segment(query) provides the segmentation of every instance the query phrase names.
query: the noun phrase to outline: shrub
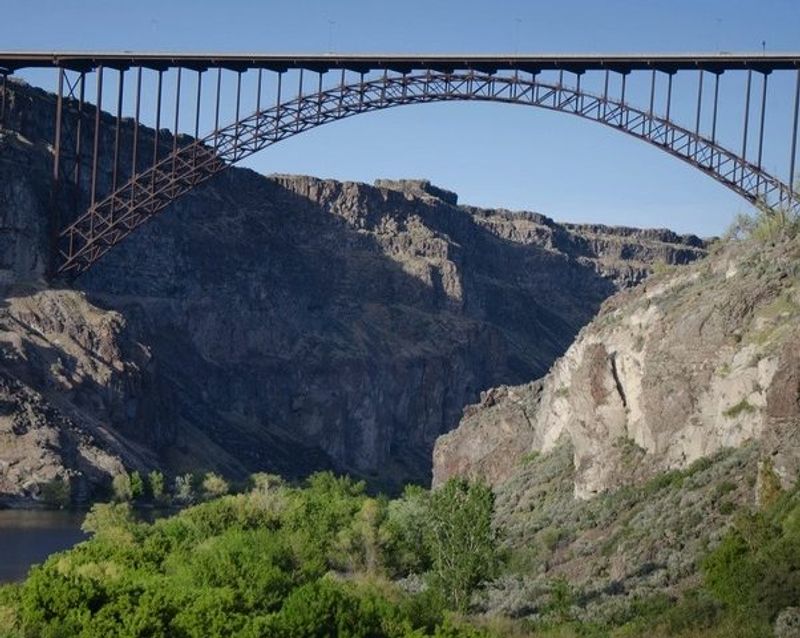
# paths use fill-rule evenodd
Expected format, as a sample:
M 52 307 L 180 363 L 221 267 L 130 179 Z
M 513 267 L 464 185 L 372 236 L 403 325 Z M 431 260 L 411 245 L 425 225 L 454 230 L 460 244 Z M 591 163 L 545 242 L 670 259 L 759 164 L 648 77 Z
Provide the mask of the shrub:
M 174 494 L 176 500 L 184 504 L 188 504 L 193 502 L 195 498 L 194 482 L 192 474 L 189 473 L 175 477 Z
M 251 491 L 260 492 L 267 492 L 285 486 L 285 482 L 283 478 L 278 475 L 262 472 L 250 475 L 249 486 Z
M 762 202 L 756 204 L 756 213 L 752 215 L 739 214 L 725 235 L 726 239 L 752 239 L 762 243 L 773 242 L 797 237 L 800 232 L 800 217 L 788 208 L 780 206 L 771 207 Z
M 387 516 L 387 505 L 384 499 L 367 498 L 363 501 L 350 526 L 340 532 L 337 541 L 337 548 L 341 551 L 346 567 L 352 571 L 361 571 L 370 574 L 376 574 L 384 563 L 383 559 L 387 542 L 388 535 L 382 526 Z
M 735 418 L 744 413 L 748 414 L 753 412 L 757 409 L 749 403 L 746 398 L 744 398 L 736 404 L 723 411 L 723 416 L 730 418 Z
M 216 498 L 224 495 L 229 492 L 230 487 L 227 481 L 220 475 L 213 472 L 208 472 L 204 477 L 202 483 L 202 489 L 203 493 L 206 498 Z
M 758 469 L 757 492 L 757 502 L 761 508 L 768 508 L 774 505 L 778 500 L 783 492 L 779 477 L 776 474 L 771 460 L 765 459 L 759 463 Z
M 69 506 L 71 502 L 71 486 L 68 480 L 57 477 L 40 486 L 40 495 L 44 503 L 51 507 L 62 508 Z
M 120 502 L 130 501 L 133 497 L 131 481 L 130 477 L 127 472 L 122 472 L 115 475 L 112 480 L 113 499 Z
M 81 527 L 82 531 L 104 540 L 110 540 L 119 545 L 128 544 L 134 542 L 132 533 L 136 523 L 132 513 L 131 507 L 128 503 L 110 504 L 99 503 L 94 505 L 87 514 Z
M 784 496 L 770 511 L 751 514 L 743 514 L 737 518 L 734 527 L 703 563 L 706 585 L 718 599 L 732 608 L 744 611 L 754 617 L 770 622 L 776 613 L 787 606 L 795 605 L 800 596 L 800 529 L 791 522 L 800 516 L 800 505 L 785 508 L 786 512 L 781 511 L 781 505 L 786 501 Z

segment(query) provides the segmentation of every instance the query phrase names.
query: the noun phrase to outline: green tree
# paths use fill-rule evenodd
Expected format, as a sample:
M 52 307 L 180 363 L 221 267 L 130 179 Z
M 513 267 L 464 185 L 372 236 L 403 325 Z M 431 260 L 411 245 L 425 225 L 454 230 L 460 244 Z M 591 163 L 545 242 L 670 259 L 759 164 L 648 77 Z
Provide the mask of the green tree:
M 153 500 L 158 503 L 163 502 L 165 497 L 165 479 L 163 474 L 159 470 L 154 470 L 149 473 L 148 478 L 150 493 Z
M 131 481 L 129 474 L 123 471 L 115 475 L 112 480 L 113 499 L 119 502 L 124 502 L 132 500 L 133 496 Z
M 119 546 L 131 544 L 134 540 L 133 533 L 136 524 L 131 507 L 128 503 L 98 503 L 93 506 L 87 514 L 81 526 L 82 531 L 99 539 L 108 540 Z
M 140 499 L 144 496 L 145 489 L 144 482 L 141 475 L 138 471 L 134 471 L 129 475 L 130 481 L 130 492 L 132 501 Z
M 216 498 L 224 495 L 228 493 L 230 489 L 228 482 L 221 476 L 213 472 L 208 472 L 204 477 L 202 483 L 202 490 L 205 498 Z
M 387 566 L 396 575 L 406 575 L 410 573 L 424 573 L 430 566 L 430 555 L 427 550 L 425 531 L 429 518 L 430 492 L 419 486 L 409 485 L 404 489 L 402 497 L 391 501 L 388 505 L 387 517 L 383 526 L 387 546 L 386 555 Z
M 467 611 L 472 593 L 497 573 L 500 561 L 497 539 L 491 523 L 494 501 L 492 490 L 485 483 L 470 483 L 461 479 L 451 479 L 441 488 L 432 494 L 430 506 L 430 522 L 427 529 L 427 543 L 433 562 L 431 577 L 431 585 L 449 607 L 462 612 Z
M 175 477 L 174 494 L 176 500 L 184 504 L 188 504 L 194 501 L 195 497 L 194 482 L 192 474 L 189 473 Z
M 355 482 L 348 477 L 337 477 L 329 471 L 313 474 L 307 481 L 307 488 L 293 492 L 284 516 L 284 527 L 289 534 L 296 551 L 303 563 L 303 567 L 308 573 L 321 574 L 336 566 L 340 557 L 336 543 L 342 531 L 350 526 L 364 499 L 364 482 Z
M 71 501 L 71 486 L 69 481 L 60 477 L 56 477 L 40 486 L 40 491 L 41 497 L 44 503 L 52 507 L 63 508 L 69 506 Z
M 338 546 L 344 556 L 347 567 L 353 571 L 361 571 L 371 574 L 376 574 L 384 563 L 383 559 L 387 538 L 387 532 L 381 527 L 387 516 L 387 505 L 384 499 L 367 498 L 363 501 L 350 526 L 339 533 Z

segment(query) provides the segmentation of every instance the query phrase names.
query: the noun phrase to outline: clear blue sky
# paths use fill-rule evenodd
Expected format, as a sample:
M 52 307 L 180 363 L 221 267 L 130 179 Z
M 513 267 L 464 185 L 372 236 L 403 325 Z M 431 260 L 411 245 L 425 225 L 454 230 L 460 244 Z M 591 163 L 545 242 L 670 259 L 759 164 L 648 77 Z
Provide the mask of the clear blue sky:
M 554 0 L 544 2 L 503 0 L 349 0 L 345 1 L 167 0 L 0 0 L 3 49 L 297 52 L 517 52 L 523 53 L 755 51 L 766 41 L 767 51 L 800 51 L 800 2 L 796 0 Z M 746 204 L 723 187 L 682 162 L 627 136 L 567 115 L 505 105 L 452 103 L 409 107 L 365 115 L 325 126 L 277 145 L 248 160 L 247 165 L 262 172 L 291 172 L 369 182 L 378 177 L 425 177 L 460 194 L 462 203 L 536 210 L 561 220 L 666 227 L 708 235 L 721 232 L 737 212 L 747 210 Z

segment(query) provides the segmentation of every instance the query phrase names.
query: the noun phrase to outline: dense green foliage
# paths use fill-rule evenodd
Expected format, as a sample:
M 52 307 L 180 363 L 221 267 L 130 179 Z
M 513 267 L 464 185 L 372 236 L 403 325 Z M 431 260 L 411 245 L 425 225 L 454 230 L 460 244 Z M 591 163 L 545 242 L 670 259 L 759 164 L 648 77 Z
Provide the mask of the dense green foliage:
M 148 525 L 138 521 L 129 502 L 96 505 L 87 515 L 83 527 L 93 538 L 31 570 L 25 583 L 0 588 L 0 636 L 6 638 L 117 637 L 345 637 L 487 638 L 499 636 L 590 637 L 770 637 L 779 613 L 800 603 L 800 488 L 787 493 L 761 476 L 762 509 L 739 508 L 732 517 L 733 525 L 703 560 L 701 578 L 690 591 L 621 597 L 616 611 L 601 618 L 575 613 L 585 602 L 585 592 L 562 576 L 549 578 L 547 587 L 529 598 L 533 612 L 526 620 L 468 614 L 481 608 L 478 592 L 495 576 L 516 577 L 520 564 L 504 566 L 492 517 L 495 497 L 487 486 L 453 479 L 435 493 L 411 486 L 396 500 L 368 496 L 363 484 L 327 473 L 311 476 L 303 487 L 290 487 L 273 475 L 255 475 L 249 492 L 219 497 Z M 704 461 L 685 471 L 662 474 L 640 488 L 645 499 L 688 480 L 712 462 Z M 144 480 L 156 498 L 158 477 Z M 718 492 L 728 495 L 735 486 L 721 482 Z M 772 466 L 762 464 L 762 475 Z
M 365 637 L 426 636 L 449 637 L 490 635 L 485 631 L 459 623 L 448 615 L 448 605 L 466 609 L 470 597 L 492 574 L 496 561 L 496 541 L 491 529 L 492 497 L 488 487 L 454 481 L 432 497 L 423 490 L 410 487 L 402 498 L 392 501 L 366 496 L 363 484 L 324 473 L 312 476 L 303 488 L 288 487 L 272 477 L 257 477 L 251 492 L 218 498 L 149 524 L 137 521 L 129 503 L 97 504 L 87 515 L 83 527 L 93 538 L 33 568 L 24 584 L 0 588 L 0 635 L 93 638 L 146 636 L 180 638 L 284 636 L 288 638 L 339 636 Z M 119 479 L 117 498 L 143 489 L 144 480 Z M 206 492 L 226 488 L 214 479 L 202 486 Z M 403 578 L 418 584 L 402 588 Z M 159 483 L 148 476 L 151 488 Z

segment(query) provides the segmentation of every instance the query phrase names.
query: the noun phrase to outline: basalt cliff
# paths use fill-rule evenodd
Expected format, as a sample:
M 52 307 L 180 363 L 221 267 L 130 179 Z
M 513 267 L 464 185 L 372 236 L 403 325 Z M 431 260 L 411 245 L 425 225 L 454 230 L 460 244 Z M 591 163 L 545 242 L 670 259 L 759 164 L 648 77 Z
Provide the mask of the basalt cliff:
M 181 199 L 118 246 L 87 274 L 70 283 L 45 281 L 53 205 L 50 188 L 52 95 L 15 82 L 6 129 L 0 131 L 0 280 L 4 286 L 0 311 L 0 495 L 35 499 L 44 483 L 56 477 L 70 479 L 77 499 L 91 498 L 120 470 L 161 468 L 170 473 L 213 469 L 235 478 L 263 470 L 297 477 L 322 467 L 349 472 L 381 486 L 429 480 L 431 452 L 436 438 L 456 426 L 464 408 L 493 386 L 515 386 L 544 375 L 609 295 L 642 281 L 655 266 L 688 263 L 706 254 L 704 241 L 672 232 L 557 223 L 543 215 L 459 206 L 456 195 L 420 180 L 380 181 L 373 185 L 290 176 L 264 176 L 234 167 Z M 608 357 L 599 353 L 587 373 L 612 412 L 621 400 L 605 377 Z M 55 202 L 64 220 L 86 194 L 72 192 Z M 101 148 L 111 145 L 111 118 L 105 116 Z M 586 490 L 603 481 L 586 468 Z M 110 167 L 104 165 L 100 182 L 108 183 Z M 153 132 L 143 128 L 140 138 L 145 145 Z M 657 321 L 643 310 L 642 321 Z
M 583 499 L 666 471 L 686 467 L 701 458 L 756 440 L 785 487 L 795 482 L 800 466 L 800 273 L 798 266 L 800 244 L 795 239 L 769 243 L 730 240 L 701 262 L 682 267 L 665 269 L 634 288 L 618 293 L 603 304 L 601 311 L 542 379 L 519 386 L 504 386 L 484 392 L 480 403 L 466 408 L 460 427 L 438 441 L 434 457 L 434 484 L 453 474 L 480 475 L 499 485 L 515 472 L 512 460 L 532 452 L 547 453 L 567 438 L 574 449 L 575 495 Z

